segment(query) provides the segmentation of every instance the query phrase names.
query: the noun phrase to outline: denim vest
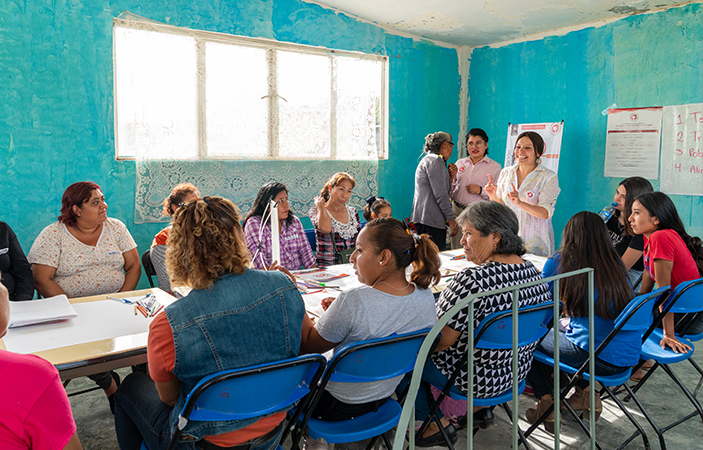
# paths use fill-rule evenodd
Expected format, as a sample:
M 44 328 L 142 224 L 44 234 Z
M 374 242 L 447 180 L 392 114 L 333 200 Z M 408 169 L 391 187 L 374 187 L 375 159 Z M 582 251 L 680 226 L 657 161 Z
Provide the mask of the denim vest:
M 295 285 L 283 273 L 251 270 L 239 275 L 229 274 L 219 278 L 209 290 L 194 290 L 185 297 L 170 305 L 165 310 L 173 334 L 175 349 L 175 363 L 173 374 L 181 381 L 180 394 L 171 414 L 171 428 L 174 432 L 187 395 L 202 377 L 227 369 L 233 369 L 297 356 L 299 351 L 303 316 L 305 312 L 304 303 Z M 240 429 L 257 422 L 258 418 L 212 422 L 189 422 L 182 435 L 199 439 L 205 436 L 217 435 Z

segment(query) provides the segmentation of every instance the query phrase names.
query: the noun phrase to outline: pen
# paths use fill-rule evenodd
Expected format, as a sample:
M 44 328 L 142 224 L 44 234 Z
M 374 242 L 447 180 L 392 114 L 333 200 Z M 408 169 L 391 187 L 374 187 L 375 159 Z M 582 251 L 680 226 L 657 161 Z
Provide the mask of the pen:
M 137 309 L 143 314 L 145 318 L 149 316 L 148 315 L 146 312 L 141 306 L 137 305 Z
M 164 307 L 164 305 L 161 305 L 152 315 L 152 317 L 159 313 Z
M 459 256 L 455 256 L 450 259 L 452 260 L 456 260 L 465 259 L 466 257 L 466 255 L 457 255 Z
M 113 300 L 123 303 L 128 304 L 132 304 L 132 302 L 128 300 L 123 298 L 118 298 L 109 296 L 106 298 Z
M 134 314 L 136 317 L 137 313 L 137 307 L 138 306 L 134 305 Z

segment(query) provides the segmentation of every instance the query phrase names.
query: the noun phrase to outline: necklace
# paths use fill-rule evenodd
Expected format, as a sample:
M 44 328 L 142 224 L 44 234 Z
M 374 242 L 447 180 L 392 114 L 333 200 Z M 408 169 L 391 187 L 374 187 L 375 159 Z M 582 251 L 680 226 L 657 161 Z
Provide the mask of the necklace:
M 397 291 L 401 291 L 406 289 L 410 286 L 410 282 L 407 282 L 406 286 L 402 288 L 396 288 L 388 283 L 384 281 L 381 281 L 376 283 L 371 287 L 374 288 L 379 284 L 385 284 L 393 289 Z

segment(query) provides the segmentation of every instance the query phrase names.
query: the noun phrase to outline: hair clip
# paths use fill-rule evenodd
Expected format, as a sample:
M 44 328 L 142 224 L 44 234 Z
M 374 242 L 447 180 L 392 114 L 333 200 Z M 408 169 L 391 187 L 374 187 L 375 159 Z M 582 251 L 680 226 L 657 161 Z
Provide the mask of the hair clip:
M 203 200 L 209 207 L 210 204 L 210 197 L 204 197 Z
M 366 198 L 366 203 L 370 205 L 371 205 L 378 199 L 374 196 L 372 196 L 367 199 Z
M 421 236 L 416 233 L 413 232 L 411 235 L 416 244 L 420 242 L 422 238 L 421 237 Z

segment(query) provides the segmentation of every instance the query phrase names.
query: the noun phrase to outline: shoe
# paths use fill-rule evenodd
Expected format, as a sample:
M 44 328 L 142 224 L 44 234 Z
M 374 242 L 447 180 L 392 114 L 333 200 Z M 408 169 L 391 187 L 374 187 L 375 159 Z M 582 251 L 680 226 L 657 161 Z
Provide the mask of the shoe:
M 110 410 L 114 417 L 115 411 L 115 394 L 113 393 L 107 397 L 109 404 Z M 121 381 L 119 374 L 118 374 L 112 370 L 110 373 L 117 387 L 119 388 Z
M 526 420 L 534 425 L 547 409 L 554 405 L 553 395 L 547 394 L 540 398 L 535 408 L 530 408 L 526 410 Z M 544 429 L 548 432 L 554 434 L 554 412 L 552 411 L 545 419 L 543 422 Z
M 327 442 L 322 438 L 318 439 L 320 440 L 309 438 L 311 437 L 306 437 L 303 446 L 303 450 L 327 450 L 328 446 Z
M 442 435 L 440 431 L 432 435 L 426 437 L 422 437 L 415 440 L 415 447 L 428 447 L 439 446 L 448 447 L 448 446 Z M 452 445 L 456 443 L 458 439 L 457 431 L 453 425 L 449 423 L 444 429 Z
M 473 414 L 473 428 L 487 429 L 495 427 L 495 419 L 494 415 L 492 411 L 493 407 L 488 408 L 483 408 L 474 413 Z
M 583 390 L 577 386 L 574 394 L 566 400 L 575 412 L 583 411 L 582 416 L 582 420 L 585 416 L 586 419 L 590 417 L 590 412 L 589 393 L 590 387 L 585 388 Z M 602 412 L 602 404 L 600 394 L 599 392 L 595 392 L 595 421 L 597 422 Z

